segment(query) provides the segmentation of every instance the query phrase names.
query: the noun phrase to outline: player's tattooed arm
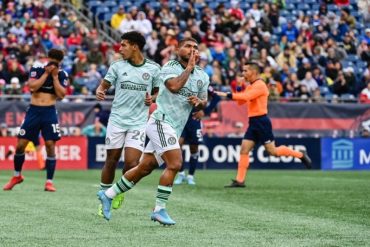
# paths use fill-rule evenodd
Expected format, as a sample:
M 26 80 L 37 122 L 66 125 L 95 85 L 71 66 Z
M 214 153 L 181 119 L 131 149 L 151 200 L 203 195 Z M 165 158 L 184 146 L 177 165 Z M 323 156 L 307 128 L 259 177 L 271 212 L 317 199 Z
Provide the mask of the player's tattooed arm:
M 189 78 L 189 77 L 195 66 L 197 61 L 199 60 L 199 53 L 197 50 L 193 50 L 193 51 L 190 56 L 188 63 L 185 69 L 179 76 L 172 78 L 168 79 L 165 83 L 166 87 L 173 93 L 177 93 L 186 83 Z

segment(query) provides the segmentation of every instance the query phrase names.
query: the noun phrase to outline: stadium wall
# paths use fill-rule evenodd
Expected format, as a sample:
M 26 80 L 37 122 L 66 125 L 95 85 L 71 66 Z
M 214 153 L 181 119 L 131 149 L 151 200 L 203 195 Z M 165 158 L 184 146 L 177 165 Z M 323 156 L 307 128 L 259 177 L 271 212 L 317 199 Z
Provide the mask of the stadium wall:
M 347 138 L 277 138 L 276 141 L 278 145 L 284 144 L 298 150 L 306 150 L 312 158 L 313 164 L 313 169 L 334 170 L 370 170 L 370 139 L 358 138 L 351 139 Z M 57 143 L 56 151 L 58 162 L 57 169 L 78 169 L 82 170 L 87 169 L 99 169 L 103 166 L 106 156 L 104 145 L 104 138 L 70 137 L 65 137 Z M 236 169 L 239 156 L 241 139 L 237 138 L 205 138 L 205 144 L 200 146 L 200 165 L 199 169 Z M 303 166 L 299 160 L 288 157 L 282 157 L 278 158 L 269 156 L 265 153 L 263 146 L 257 146 L 251 154 L 251 169 L 303 169 Z M 7 157 L 8 151 L 15 151 L 16 137 L 2 137 L 0 140 L 0 170 L 13 169 L 13 155 Z M 34 150 L 30 150 L 26 156 L 25 169 L 38 169 L 37 160 Z M 184 153 L 185 167 L 190 157 L 190 152 L 189 148 L 186 144 L 183 148 Z M 41 145 L 44 156 L 46 156 L 45 148 L 42 141 Z M 119 166 L 122 167 L 122 161 Z

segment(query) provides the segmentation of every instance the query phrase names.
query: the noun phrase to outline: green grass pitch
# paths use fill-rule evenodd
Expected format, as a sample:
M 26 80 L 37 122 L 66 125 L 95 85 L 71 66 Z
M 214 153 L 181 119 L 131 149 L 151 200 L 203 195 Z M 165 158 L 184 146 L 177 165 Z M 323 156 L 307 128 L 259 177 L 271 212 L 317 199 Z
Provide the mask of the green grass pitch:
M 149 216 L 154 204 L 157 182 L 161 171 L 156 171 L 142 181 L 131 191 L 127 193 L 123 208 L 113 211 L 112 220 L 108 222 L 96 215 L 98 203 L 96 196 L 100 174 L 98 170 L 87 171 L 56 171 L 56 193 L 43 192 L 45 172 L 33 171 L 24 171 L 25 181 L 10 191 L 1 191 L 0 246 L 4 247 L 13 246 L 47 247 L 92 246 L 177 246 L 299 246 L 370 246 L 370 172 L 279 171 L 251 170 L 248 175 L 247 189 L 224 189 L 223 187 L 234 175 L 236 171 L 197 171 L 196 178 L 198 183 L 194 188 L 187 185 L 176 186 L 168 204 L 168 209 L 171 216 L 178 223 L 172 227 L 164 227 L 149 220 Z M 11 171 L 0 171 L 0 184 L 5 184 L 11 175 Z

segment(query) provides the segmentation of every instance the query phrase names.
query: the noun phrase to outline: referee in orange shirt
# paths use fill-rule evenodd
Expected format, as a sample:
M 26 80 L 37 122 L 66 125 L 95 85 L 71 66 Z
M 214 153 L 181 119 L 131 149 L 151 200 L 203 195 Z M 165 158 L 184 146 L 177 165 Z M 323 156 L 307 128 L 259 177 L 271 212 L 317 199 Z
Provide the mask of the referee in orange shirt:
M 249 168 L 249 153 L 257 143 L 261 142 L 269 154 L 273 156 L 292 156 L 300 159 L 307 169 L 311 169 L 311 161 L 306 152 L 301 152 L 291 149 L 284 145 L 276 147 L 275 145 L 271 122 L 267 115 L 267 108 L 269 92 L 267 85 L 260 77 L 260 70 L 257 63 L 250 62 L 243 65 L 243 76 L 249 84 L 244 92 L 240 93 L 236 93 L 214 92 L 220 96 L 227 97 L 238 102 L 238 104 L 247 104 L 249 119 L 249 126 L 243 138 L 240 153 L 240 159 L 238 163 L 238 172 L 235 180 L 233 179 L 231 184 L 224 187 L 232 188 L 235 187 L 245 187 L 245 182 L 248 166 Z

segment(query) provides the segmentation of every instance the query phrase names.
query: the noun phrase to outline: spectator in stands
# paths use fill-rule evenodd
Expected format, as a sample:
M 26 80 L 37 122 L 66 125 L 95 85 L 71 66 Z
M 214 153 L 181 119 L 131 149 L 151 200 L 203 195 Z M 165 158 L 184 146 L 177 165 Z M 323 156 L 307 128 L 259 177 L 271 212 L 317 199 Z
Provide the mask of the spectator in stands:
M 350 87 L 344 75 L 343 71 L 339 71 L 338 73 L 338 77 L 337 78 L 334 82 L 332 90 L 335 95 L 336 93 L 339 97 L 340 96 L 344 94 L 349 94 L 350 92 Z
M 106 127 L 102 125 L 99 121 L 95 121 L 94 124 L 89 125 L 83 128 L 82 130 L 82 134 L 89 137 L 105 137 L 106 133 Z
M 312 96 L 312 102 L 319 103 L 325 102 L 325 100 L 322 96 L 321 93 L 320 88 L 317 88 L 313 91 Z
M 48 11 L 49 15 L 49 17 L 52 17 L 58 14 L 60 11 L 62 7 L 61 2 L 60 4 L 60 0 L 53 0 L 53 4 L 49 7 Z
M 96 64 L 97 65 L 103 65 L 104 61 L 104 59 L 103 55 L 99 49 L 99 45 L 97 44 L 95 44 L 88 53 L 87 56 L 87 62 L 91 64 L 92 63 Z
M 90 64 L 90 68 L 84 75 L 84 76 L 86 79 L 85 87 L 88 89 L 90 93 L 94 93 L 102 78 L 101 74 L 97 71 L 97 65 L 95 64 Z
M 341 11 L 341 20 L 345 22 L 347 25 L 353 29 L 355 28 L 356 23 L 356 19 L 350 14 L 350 10 L 347 8 L 343 8 Z
M 120 25 L 118 29 L 121 33 L 129 32 L 130 31 L 134 31 L 138 29 L 137 23 L 135 19 L 134 20 L 131 14 L 132 13 L 127 13 L 124 19 L 122 20 Z
M 10 85 L 7 86 L 6 90 L 6 94 L 13 95 L 21 95 L 22 93 L 22 91 L 19 79 L 16 77 L 12 77 L 10 81 Z
M 118 30 L 122 21 L 126 18 L 124 7 L 123 5 L 120 5 L 116 13 L 112 15 L 111 20 L 111 24 L 112 28 Z
M 284 50 L 285 51 L 279 52 L 281 53 L 277 56 L 276 61 L 280 68 L 281 68 L 285 65 L 283 64 L 288 64 L 290 68 L 296 68 L 296 57 L 294 53 L 289 47 L 285 47 Z
M 230 86 L 232 92 L 234 93 L 238 92 L 242 92 L 246 89 L 246 85 L 245 80 L 243 74 L 239 72 L 239 73 L 236 74 L 235 79 L 231 81 Z
M 152 31 L 153 30 L 152 25 L 152 23 L 146 18 L 146 14 L 142 11 L 139 11 L 137 15 L 137 20 L 136 18 L 137 26 L 137 31 L 138 31 L 144 35 L 146 37 L 148 37 Z
M 300 83 L 301 85 L 305 85 L 309 93 L 312 94 L 315 89 L 318 88 L 318 84 L 314 78 L 312 77 L 312 73 L 311 71 L 307 71 L 305 77 Z
M 275 80 L 271 79 L 268 85 L 269 93 L 269 95 L 268 100 L 271 101 L 279 101 L 280 97 L 280 95 L 277 83 Z
M 367 87 L 362 90 L 360 94 L 360 101 L 361 103 L 365 103 L 370 104 L 370 79 L 367 84 Z

